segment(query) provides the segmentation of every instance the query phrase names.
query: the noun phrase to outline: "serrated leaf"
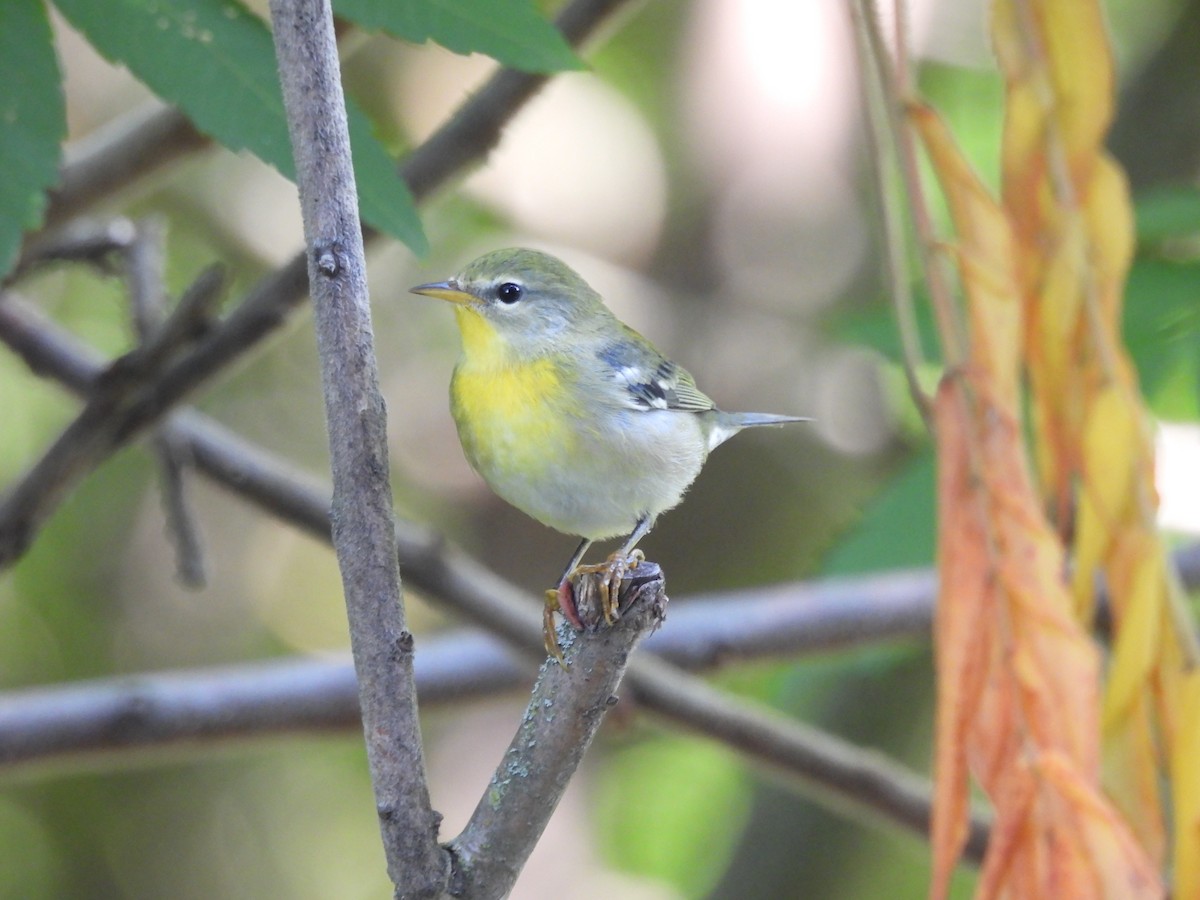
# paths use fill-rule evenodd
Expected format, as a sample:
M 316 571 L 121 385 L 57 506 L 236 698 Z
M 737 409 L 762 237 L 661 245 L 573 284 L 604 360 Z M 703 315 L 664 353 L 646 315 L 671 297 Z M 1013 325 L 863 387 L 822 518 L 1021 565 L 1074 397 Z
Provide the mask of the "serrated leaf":
M 233 151 L 249 150 L 290 178 L 294 170 L 271 36 L 265 23 L 234 0 L 111 0 L 102 4 L 91 0 L 54 0 L 61 13 L 109 60 L 123 64 L 162 98 L 179 106 L 200 129 Z M 367 222 L 403 241 L 417 253 L 424 253 L 427 245 L 414 204 L 385 149 L 373 136 L 368 118 L 351 103 L 347 106 L 362 216 Z
M 336 0 L 334 6 L 338 13 L 369 30 L 382 30 L 394 36 L 418 43 L 431 39 L 457 53 L 483 53 L 510 67 L 537 73 L 548 73 L 583 68 L 582 64 L 558 30 L 542 16 L 531 0 Z
M 0 180 L 0 273 L 7 272 L 15 259 L 24 231 L 40 225 L 45 206 L 45 189 L 56 183 L 62 141 L 66 133 L 65 108 L 51 30 L 45 7 L 39 0 L 5 0 L 0 6 L 0 170 L 5 174 Z

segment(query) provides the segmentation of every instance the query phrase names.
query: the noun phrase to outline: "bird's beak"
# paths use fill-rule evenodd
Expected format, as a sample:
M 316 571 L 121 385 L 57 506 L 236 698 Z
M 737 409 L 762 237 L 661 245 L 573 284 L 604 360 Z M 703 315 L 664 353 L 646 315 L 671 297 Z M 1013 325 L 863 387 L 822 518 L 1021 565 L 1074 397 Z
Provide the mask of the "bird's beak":
M 450 279 L 446 281 L 429 283 L 416 286 L 410 289 L 411 293 L 424 295 L 433 297 L 457 304 L 463 305 L 475 303 L 477 299 L 471 294 L 459 289 L 456 279 Z

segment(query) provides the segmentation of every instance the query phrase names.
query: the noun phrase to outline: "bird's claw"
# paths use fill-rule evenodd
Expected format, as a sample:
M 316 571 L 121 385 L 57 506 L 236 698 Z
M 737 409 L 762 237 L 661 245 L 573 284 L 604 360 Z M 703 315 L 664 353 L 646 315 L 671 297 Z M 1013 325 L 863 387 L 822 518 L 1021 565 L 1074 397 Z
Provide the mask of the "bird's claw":
M 559 608 L 558 596 L 561 589 L 561 584 L 559 589 L 548 589 L 545 593 L 545 598 L 543 614 L 543 632 L 544 646 L 548 654 L 557 660 L 560 666 L 566 669 L 566 665 L 561 646 L 558 640 L 554 617 L 555 610 Z
M 543 619 L 543 628 L 544 644 L 547 651 L 553 657 L 565 668 L 565 662 L 560 644 L 558 640 L 554 620 L 555 611 L 561 611 L 564 617 L 576 630 L 583 630 L 584 625 L 579 615 L 570 578 L 564 578 L 556 589 L 550 589 L 545 592 Z
M 619 617 L 619 592 L 623 581 L 629 571 L 636 568 L 645 558 L 640 550 L 635 549 L 627 555 L 617 552 L 613 554 L 603 563 L 577 567 L 571 575 L 571 579 L 579 575 L 602 575 L 597 583 L 600 609 L 606 624 L 611 626 Z

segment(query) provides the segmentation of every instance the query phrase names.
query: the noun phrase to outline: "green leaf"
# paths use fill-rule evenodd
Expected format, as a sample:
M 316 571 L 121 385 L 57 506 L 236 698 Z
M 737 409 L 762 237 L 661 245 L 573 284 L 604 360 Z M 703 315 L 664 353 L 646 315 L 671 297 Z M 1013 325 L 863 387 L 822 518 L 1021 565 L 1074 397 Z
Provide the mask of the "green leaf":
M 1172 239 L 1195 237 L 1200 234 L 1200 188 L 1189 186 L 1175 186 L 1170 188 L 1156 190 L 1137 199 L 1135 208 L 1137 240 L 1143 244 L 1153 244 Z
M 197 127 L 233 151 L 249 150 L 290 178 L 295 176 L 271 36 L 264 22 L 233 0 L 54 0 L 60 11 L 108 60 L 123 64 L 162 98 L 181 107 Z M 368 223 L 400 239 L 420 255 L 428 248 L 412 198 L 385 149 L 373 136 L 369 120 L 356 106 L 347 104 L 361 214 Z
M 850 309 L 836 309 L 825 319 L 825 325 L 832 336 L 845 342 L 871 347 L 898 364 L 903 361 L 903 350 L 893 305 L 885 299 L 881 298 Z M 928 362 L 938 364 L 940 360 L 940 342 L 927 291 L 923 284 L 913 284 L 913 303 L 915 324 L 920 344 Z
M 361 218 L 381 231 L 400 240 L 419 256 L 426 255 L 429 247 L 415 203 L 406 183 L 398 176 L 396 164 L 383 145 L 375 136 L 371 123 L 352 98 L 346 97 L 349 130 Z
M 824 562 L 822 572 L 827 575 L 844 575 L 858 572 L 927 566 L 934 561 L 936 539 L 935 464 L 932 448 L 927 448 L 914 456 L 902 473 L 896 477 L 869 503 L 862 516 L 847 537 L 837 543 Z
M 1125 342 L 1138 370 L 1142 389 L 1156 413 L 1173 418 L 1196 418 L 1200 366 L 1200 263 L 1138 258 L 1131 269 L 1126 291 L 1123 324 Z
M 57 181 L 62 141 L 66 133 L 65 106 L 47 11 L 40 0 L 3 0 L 0 4 L 0 172 L 0 273 L 7 272 L 15 260 L 24 231 L 40 225 L 46 202 L 44 191 Z
M 338 13 L 368 30 L 380 30 L 419 44 L 430 39 L 455 52 L 464 54 L 478 52 L 489 55 L 505 65 L 528 72 L 549 73 L 584 67 L 558 30 L 541 15 L 531 0 L 335 0 L 334 5 Z

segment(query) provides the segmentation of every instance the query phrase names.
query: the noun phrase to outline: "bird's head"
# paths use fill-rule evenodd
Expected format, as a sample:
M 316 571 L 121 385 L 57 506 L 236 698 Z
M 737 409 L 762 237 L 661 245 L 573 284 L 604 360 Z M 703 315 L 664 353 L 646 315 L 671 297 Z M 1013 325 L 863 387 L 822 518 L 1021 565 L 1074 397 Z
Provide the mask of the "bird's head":
M 445 281 L 421 284 L 410 291 L 454 303 L 465 345 L 477 340 L 490 345 L 498 339 L 507 351 L 523 356 L 539 356 L 562 348 L 564 339 L 587 330 L 589 323 L 609 315 L 598 294 L 575 272 L 560 260 L 550 254 L 528 249 L 505 249 L 491 252 L 472 261 L 457 275 Z

